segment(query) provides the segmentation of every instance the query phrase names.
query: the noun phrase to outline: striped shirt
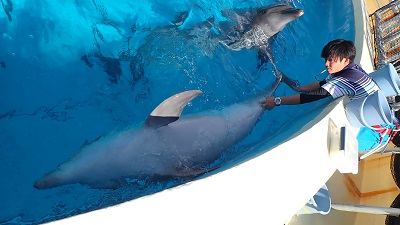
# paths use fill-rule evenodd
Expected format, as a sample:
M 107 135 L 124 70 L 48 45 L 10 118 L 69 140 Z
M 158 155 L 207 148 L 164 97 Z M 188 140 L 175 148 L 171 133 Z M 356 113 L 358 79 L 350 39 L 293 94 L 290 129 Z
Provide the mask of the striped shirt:
M 342 70 L 335 74 L 331 78 L 326 80 L 326 84 L 321 87 L 330 93 L 332 97 L 336 99 L 345 95 L 349 96 L 350 99 L 356 99 L 364 97 L 369 95 L 380 89 L 376 84 L 361 67 L 353 63 L 351 63 Z

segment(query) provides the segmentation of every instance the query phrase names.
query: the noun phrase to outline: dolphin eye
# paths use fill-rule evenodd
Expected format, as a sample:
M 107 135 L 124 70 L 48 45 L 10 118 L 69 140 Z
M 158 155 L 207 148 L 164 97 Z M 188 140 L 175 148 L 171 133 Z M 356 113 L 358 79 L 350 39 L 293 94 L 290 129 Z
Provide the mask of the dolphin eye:
M 266 13 L 266 9 L 264 9 L 260 11 L 261 14 L 265 14 Z

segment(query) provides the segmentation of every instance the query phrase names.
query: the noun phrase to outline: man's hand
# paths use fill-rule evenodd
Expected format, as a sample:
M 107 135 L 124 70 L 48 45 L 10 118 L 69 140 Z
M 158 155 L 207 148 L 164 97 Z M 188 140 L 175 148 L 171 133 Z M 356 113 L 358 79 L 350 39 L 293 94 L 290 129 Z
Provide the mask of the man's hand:
M 274 98 L 270 97 L 267 97 L 266 99 L 260 102 L 261 107 L 265 108 L 269 110 L 273 109 L 275 106 Z

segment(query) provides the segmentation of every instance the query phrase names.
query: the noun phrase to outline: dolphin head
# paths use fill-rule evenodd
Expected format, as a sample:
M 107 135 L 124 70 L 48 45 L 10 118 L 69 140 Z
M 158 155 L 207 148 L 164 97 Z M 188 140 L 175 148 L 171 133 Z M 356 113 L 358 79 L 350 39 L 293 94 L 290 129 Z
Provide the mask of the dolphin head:
M 301 9 L 296 9 L 290 6 L 286 5 L 277 5 L 264 9 L 258 12 L 258 13 L 254 19 L 254 24 L 262 29 L 267 35 L 272 36 L 279 32 L 290 22 L 294 20 L 304 14 L 304 11 Z

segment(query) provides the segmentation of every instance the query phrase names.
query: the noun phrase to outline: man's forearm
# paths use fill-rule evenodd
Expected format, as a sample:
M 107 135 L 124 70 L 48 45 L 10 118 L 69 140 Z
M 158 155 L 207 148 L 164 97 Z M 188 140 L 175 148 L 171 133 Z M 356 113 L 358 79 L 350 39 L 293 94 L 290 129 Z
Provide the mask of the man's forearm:
M 316 82 L 300 87 L 300 92 L 307 92 L 317 89 L 321 87 L 320 84 L 320 82 Z
M 281 97 L 281 104 L 285 105 L 289 105 L 300 104 L 300 94 L 296 94 L 296 95 Z

